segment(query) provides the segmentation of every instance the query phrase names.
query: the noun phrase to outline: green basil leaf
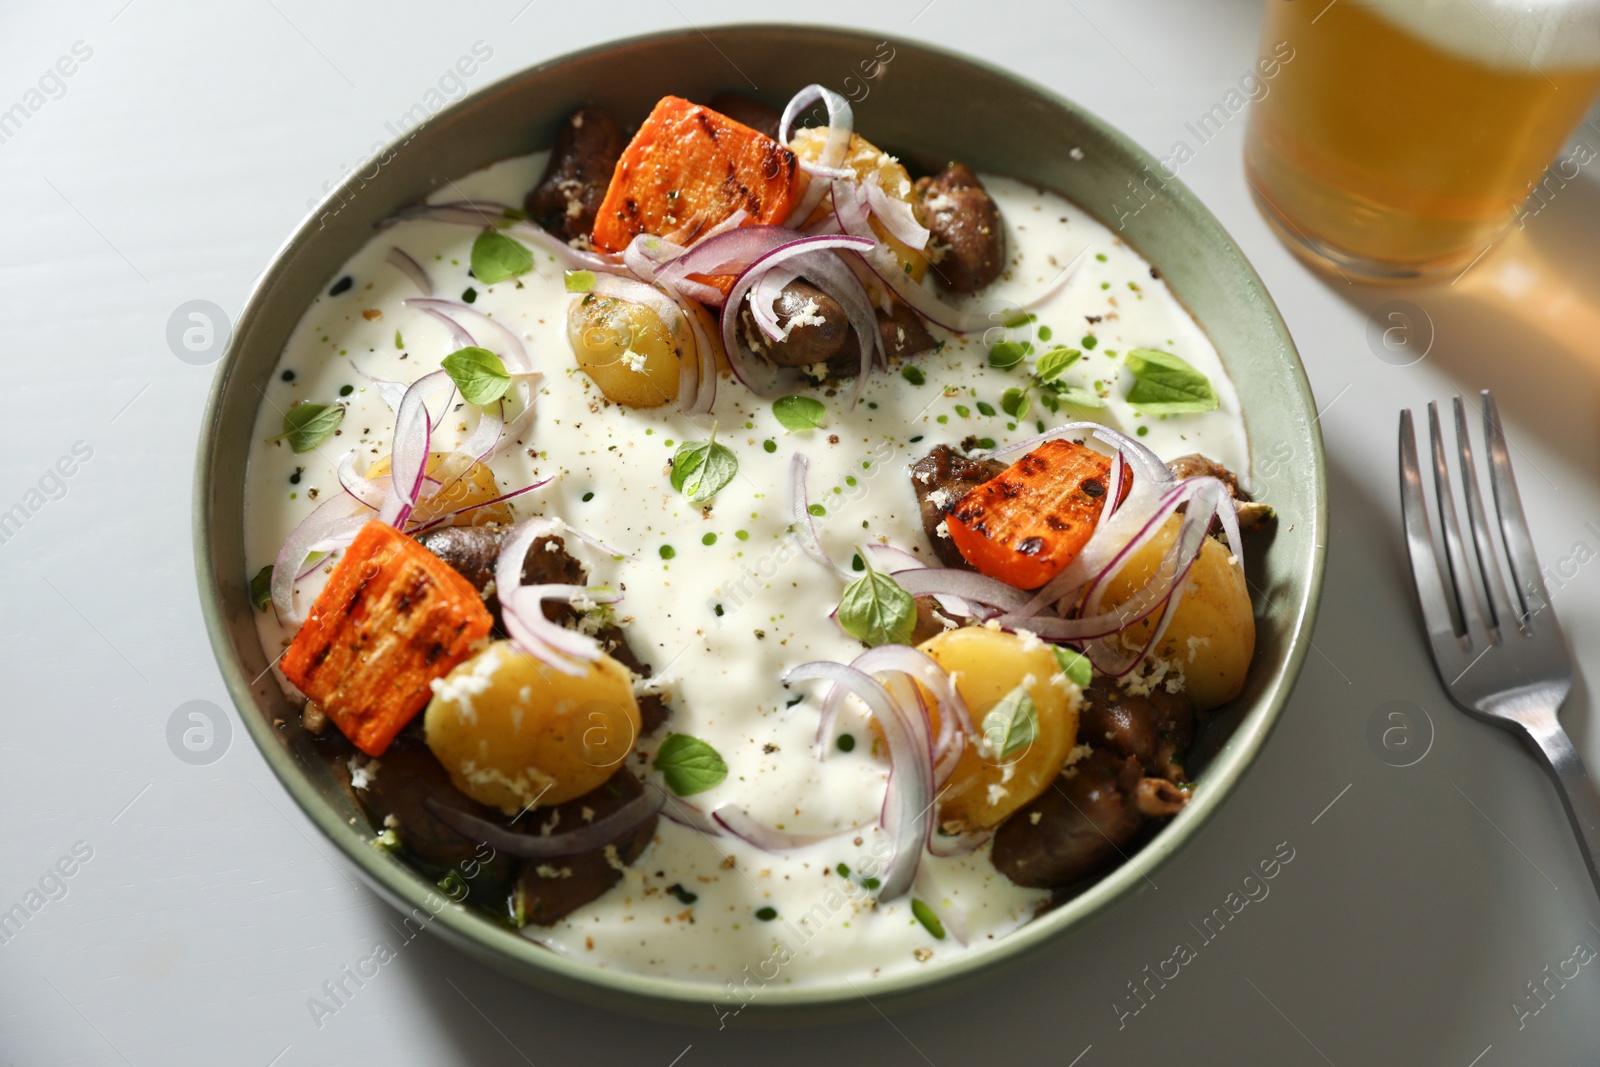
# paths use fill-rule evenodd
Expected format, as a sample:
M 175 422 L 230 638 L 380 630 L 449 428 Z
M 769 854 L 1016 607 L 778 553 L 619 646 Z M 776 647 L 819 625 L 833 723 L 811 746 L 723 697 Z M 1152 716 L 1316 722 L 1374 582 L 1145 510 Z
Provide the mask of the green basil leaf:
M 912 913 L 919 923 L 937 940 L 944 940 L 946 933 L 943 924 L 931 907 L 918 898 L 913 898 L 911 905 Z
M 1091 684 L 1093 673 L 1092 664 L 1088 657 L 1073 649 L 1055 645 L 1053 650 L 1056 661 L 1066 677 L 1081 689 L 1086 688 Z
M 442 366 L 466 400 L 471 404 L 486 405 L 495 402 L 505 394 L 511 380 L 501 360 L 492 352 L 480 347 L 470 346 L 459 349 L 444 358 Z
M 818 428 L 826 414 L 826 407 L 819 401 L 813 398 L 801 396 L 785 396 L 773 402 L 773 411 L 779 422 L 786 428 L 792 431 L 800 431 Z
M 343 406 L 302 403 L 290 408 L 283 418 L 281 437 L 288 441 L 294 453 L 302 453 L 314 450 L 331 436 L 340 425 L 345 412 Z
M 1126 397 L 1130 404 L 1145 411 L 1155 413 L 1196 413 L 1214 410 L 1220 405 L 1209 379 L 1181 358 L 1160 350 L 1141 348 L 1126 352 L 1124 363 L 1133 375 L 1134 381 Z
M 1039 726 L 1037 707 L 1026 687 L 1019 685 L 1004 696 L 984 717 L 981 724 L 981 732 L 989 750 L 1002 762 L 1027 749 L 1038 736 Z
M 909 644 L 915 628 L 917 611 L 914 599 L 889 574 L 870 570 L 865 575 L 850 584 L 845 590 L 836 615 L 840 625 L 847 633 L 874 647 L 886 644 Z
M 1030 342 L 1005 340 L 997 343 L 989 350 L 988 359 L 989 366 L 999 369 L 1009 369 L 1022 362 L 1024 358 L 1032 352 L 1032 346 Z
M 1043 382 L 1057 377 L 1081 358 L 1081 351 L 1064 347 L 1056 347 L 1039 356 L 1035 365 L 1035 375 Z
M 514 239 L 494 229 L 486 229 L 480 233 L 473 243 L 470 259 L 472 274 L 479 280 L 487 284 L 493 284 L 527 272 L 533 268 L 533 256 L 530 250 Z
M 662 773 L 668 787 L 678 796 L 690 796 L 713 788 L 727 777 L 728 767 L 721 755 L 708 743 L 687 734 L 671 733 L 663 742 L 657 752 L 654 762 L 655 768 Z
M 1015 387 L 1005 389 L 1002 395 L 1001 408 L 1005 413 L 1015 419 L 1022 419 L 1030 409 L 1031 404 L 1026 390 Z
M 1102 408 L 1106 407 L 1105 400 L 1091 390 L 1080 387 L 1072 386 L 1061 388 L 1055 392 L 1060 401 L 1084 408 Z
M 675 489 L 685 494 L 692 503 L 700 503 L 710 499 L 731 481 L 737 472 L 738 462 L 733 452 L 713 439 L 703 442 L 687 442 L 679 446 L 673 457 L 671 469 L 671 483 Z
M 251 578 L 249 585 L 249 591 L 252 604 L 257 610 L 264 610 L 271 601 L 271 581 L 275 565 L 267 564 Z

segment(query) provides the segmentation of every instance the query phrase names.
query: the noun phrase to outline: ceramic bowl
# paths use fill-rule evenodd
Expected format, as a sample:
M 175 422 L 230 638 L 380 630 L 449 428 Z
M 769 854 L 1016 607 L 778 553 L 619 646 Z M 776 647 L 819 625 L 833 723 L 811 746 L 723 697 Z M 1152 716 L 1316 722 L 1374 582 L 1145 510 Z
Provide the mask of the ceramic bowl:
M 440 898 L 432 882 L 371 845 L 372 833 L 346 791 L 330 776 L 298 727 L 298 715 L 273 680 L 252 617 L 243 541 L 245 467 L 256 406 L 294 325 L 344 261 L 371 237 L 376 220 L 493 161 L 547 147 L 564 116 L 581 104 L 596 103 L 634 122 L 664 93 L 705 100 L 720 90 L 750 90 L 740 71 L 759 72 L 763 96 L 778 106 L 808 82 L 832 87 L 855 100 L 863 130 L 885 150 L 935 164 L 954 158 L 1058 192 L 1109 225 L 1153 264 L 1212 339 L 1234 381 L 1247 421 L 1255 484 L 1267 486 L 1280 519 L 1269 551 L 1254 553 L 1248 570 L 1258 605 L 1258 646 L 1247 689 L 1233 705 L 1209 719 L 1188 765 L 1200 784 L 1191 803 L 1128 861 L 1007 938 L 873 984 L 871 1006 L 847 983 L 767 987 L 740 1013 L 740 1023 L 816 1024 L 916 1006 L 953 996 L 1060 941 L 1149 882 L 1147 877 L 1186 845 L 1227 799 L 1264 744 L 1303 665 L 1323 575 L 1326 516 L 1325 471 L 1309 386 L 1289 334 L 1260 280 L 1230 237 L 1200 202 L 1127 137 L 1073 103 L 996 67 L 922 44 L 819 28 L 763 25 L 674 32 L 607 44 L 532 67 L 451 104 L 360 169 L 303 222 L 265 271 L 241 313 L 217 373 L 199 444 L 194 503 L 198 587 L 214 652 L 245 727 L 292 798 L 378 893 L 404 911 L 435 908 Z M 450 904 L 427 923 L 432 932 L 533 986 L 590 1003 L 659 1019 L 713 1023 L 717 989 L 610 971 L 558 955 L 475 913 Z

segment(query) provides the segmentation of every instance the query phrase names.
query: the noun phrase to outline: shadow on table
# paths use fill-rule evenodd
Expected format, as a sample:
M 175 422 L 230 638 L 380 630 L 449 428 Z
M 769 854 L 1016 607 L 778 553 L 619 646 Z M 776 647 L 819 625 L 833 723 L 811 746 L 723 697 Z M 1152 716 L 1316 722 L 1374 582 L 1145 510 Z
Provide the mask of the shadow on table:
M 1569 453 L 1575 441 L 1587 438 L 1571 430 L 1592 427 L 1600 413 L 1600 177 L 1586 172 L 1549 195 L 1546 201 L 1453 281 L 1414 287 L 1370 287 L 1343 283 L 1336 275 L 1325 275 L 1328 289 L 1362 310 L 1369 320 L 1369 337 L 1379 358 L 1400 366 L 1423 358 L 1458 382 L 1465 396 L 1490 387 L 1508 420 L 1541 437 L 1552 451 Z M 1600 455 L 1572 455 L 1573 465 L 1592 471 Z

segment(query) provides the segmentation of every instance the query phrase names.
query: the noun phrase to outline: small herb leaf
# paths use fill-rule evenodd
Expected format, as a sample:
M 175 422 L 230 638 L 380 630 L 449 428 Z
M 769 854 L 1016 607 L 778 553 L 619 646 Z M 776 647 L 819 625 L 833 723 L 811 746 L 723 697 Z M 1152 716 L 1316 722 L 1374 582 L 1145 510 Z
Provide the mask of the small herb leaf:
M 917 611 L 914 599 L 890 575 L 869 569 L 865 575 L 851 583 L 844 591 L 837 613 L 838 622 L 846 632 L 871 646 L 890 644 L 908 644 L 915 629 Z
M 1004 761 L 1027 749 L 1038 736 L 1039 725 L 1037 708 L 1026 686 L 1019 685 L 1004 696 L 982 719 L 981 731 L 987 746 L 997 759 Z
M 519 242 L 495 229 L 486 229 L 480 233 L 473 243 L 470 257 L 472 273 L 476 278 L 486 284 L 493 284 L 527 272 L 533 268 L 533 257 L 531 251 Z
M 1015 419 L 1022 419 L 1032 407 L 1026 390 L 1012 386 L 1003 392 L 1001 400 L 1001 409 L 1008 415 Z
M 999 369 L 1009 369 L 1020 363 L 1032 350 L 1031 342 L 1006 340 L 997 343 L 989 350 L 988 361 L 990 366 Z
M 710 789 L 721 783 L 727 777 L 728 767 L 724 760 L 714 748 L 704 741 L 686 734 L 672 733 L 663 742 L 657 752 L 654 762 L 655 768 L 662 773 L 668 787 L 678 796 L 690 796 Z
M 567 270 L 564 276 L 564 284 L 566 292 L 575 293 L 584 293 L 589 292 L 594 288 L 596 281 L 594 272 L 586 270 Z
M 818 428 L 826 414 L 826 408 L 821 402 L 813 398 L 801 396 L 785 396 L 773 402 L 773 411 L 779 422 L 786 428 L 792 431 L 800 431 Z
M 932 908 L 919 898 L 913 898 L 911 904 L 912 913 L 917 920 L 935 940 L 945 940 L 946 933 L 942 923 Z
M 342 422 L 345 410 L 343 406 L 302 403 L 294 406 L 285 414 L 282 423 L 282 438 L 287 439 L 293 452 L 302 453 L 314 450 L 331 436 Z
M 268 564 L 255 574 L 250 581 L 249 586 L 251 601 L 256 609 L 263 610 L 271 601 L 271 581 L 275 565 Z
M 1035 376 L 1043 382 L 1056 378 L 1081 358 L 1081 350 L 1056 347 L 1039 356 L 1035 365 Z
M 1214 410 L 1219 406 L 1218 398 L 1207 377 L 1181 358 L 1160 350 L 1141 348 L 1126 353 L 1123 361 L 1135 379 L 1126 396 L 1130 404 L 1147 412 L 1160 413 L 1196 413 Z
M 671 468 L 671 483 L 675 489 L 685 494 L 692 503 L 700 503 L 711 499 L 734 478 L 738 468 L 737 458 L 731 450 L 716 442 L 714 436 L 705 442 L 686 442 L 678 447 L 673 458 Z
M 459 349 L 444 358 L 442 366 L 466 400 L 471 404 L 486 405 L 495 402 L 505 394 L 511 379 L 499 357 L 489 350 L 473 346 Z
M 1056 661 L 1066 677 L 1081 689 L 1088 687 L 1092 680 L 1093 671 L 1091 662 L 1088 657 L 1073 649 L 1056 646 L 1053 650 Z
M 1105 401 L 1090 389 L 1073 386 L 1057 390 L 1056 394 L 1060 401 L 1084 408 L 1102 408 L 1106 406 Z

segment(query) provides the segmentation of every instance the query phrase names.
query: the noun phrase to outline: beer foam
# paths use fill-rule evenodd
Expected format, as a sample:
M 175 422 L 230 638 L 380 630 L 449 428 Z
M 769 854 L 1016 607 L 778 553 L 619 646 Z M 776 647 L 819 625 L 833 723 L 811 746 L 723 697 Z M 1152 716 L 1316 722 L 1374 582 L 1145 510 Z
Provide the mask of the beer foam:
M 1546 71 L 1600 66 L 1600 0 L 1367 0 L 1361 5 L 1441 50 L 1501 69 Z

